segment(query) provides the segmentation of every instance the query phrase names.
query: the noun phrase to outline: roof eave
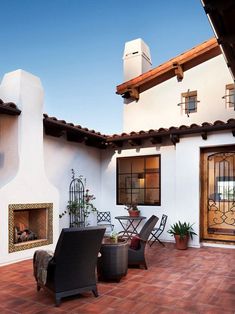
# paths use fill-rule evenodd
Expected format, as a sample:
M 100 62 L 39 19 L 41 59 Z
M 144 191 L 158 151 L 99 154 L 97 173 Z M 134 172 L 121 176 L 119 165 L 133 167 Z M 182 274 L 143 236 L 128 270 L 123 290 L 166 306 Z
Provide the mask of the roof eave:
M 235 12 L 235 4 L 234 0 L 225 0 L 227 1 L 221 0 L 201 0 L 203 6 L 216 37 L 221 48 L 228 66 L 234 79 L 235 79 L 235 18 L 234 20 Z
M 212 38 L 206 42 L 201 44 L 182 54 L 149 71 L 141 75 L 121 84 L 116 87 L 116 94 L 123 95 L 125 98 L 125 94 L 135 89 L 140 93 L 171 78 L 176 76 L 178 80 L 178 74 L 177 70 L 179 66 L 183 72 L 189 70 L 197 65 L 202 63 L 221 54 L 221 50 L 215 38 Z
M 48 135 L 56 137 L 60 137 L 65 134 L 67 140 L 71 142 L 82 143 L 86 144 L 88 146 L 92 146 L 98 148 L 106 148 L 107 144 L 106 143 L 106 136 L 94 131 L 95 130 L 89 130 L 80 126 L 76 126 L 63 120 L 59 120 L 54 117 L 50 117 L 46 114 L 44 114 L 44 117 L 43 122 L 44 126 L 45 134 Z
M 150 140 L 153 144 L 157 144 L 161 143 L 163 139 L 170 139 L 172 142 L 174 144 L 180 140 L 180 137 L 188 135 L 200 135 L 205 140 L 207 139 L 207 135 L 210 133 L 224 131 L 231 131 L 233 136 L 235 136 L 235 119 L 230 119 L 226 122 L 218 120 L 212 124 L 207 122 L 202 123 L 202 125 L 193 124 L 189 126 L 183 125 L 179 127 L 171 127 L 168 129 L 161 128 L 157 130 L 150 130 L 146 132 L 145 131 L 135 132 L 131 132 L 130 134 L 114 135 L 107 138 L 107 143 L 114 146 L 121 147 L 125 144 L 129 144 L 132 146 L 141 146 L 143 141 Z
M 0 114 L 10 115 L 12 116 L 19 115 L 21 114 L 21 110 L 17 108 L 17 106 L 13 103 L 12 102 L 4 103 L 0 98 Z

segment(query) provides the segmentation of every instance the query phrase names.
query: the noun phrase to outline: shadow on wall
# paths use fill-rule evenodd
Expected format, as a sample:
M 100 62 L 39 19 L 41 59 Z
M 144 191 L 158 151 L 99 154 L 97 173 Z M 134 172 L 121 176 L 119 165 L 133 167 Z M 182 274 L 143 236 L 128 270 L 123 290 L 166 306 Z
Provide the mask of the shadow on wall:
M 11 181 L 16 175 L 19 167 L 18 148 L 18 141 L 17 143 L 18 135 L 18 117 L 0 116 L 0 131 L 1 135 L 0 148 L 0 178 L 1 176 L 0 184 L 0 188 L 4 186 Z

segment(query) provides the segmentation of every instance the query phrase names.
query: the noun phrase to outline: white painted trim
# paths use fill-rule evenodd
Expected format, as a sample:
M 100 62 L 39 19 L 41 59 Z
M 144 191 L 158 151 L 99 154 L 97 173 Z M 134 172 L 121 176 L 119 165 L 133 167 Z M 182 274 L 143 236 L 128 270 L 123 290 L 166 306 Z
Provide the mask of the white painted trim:
M 230 244 L 214 243 L 201 242 L 201 247 L 209 247 L 218 248 L 231 249 L 235 249 L 235 245 L 231 244 L 230 246 Z

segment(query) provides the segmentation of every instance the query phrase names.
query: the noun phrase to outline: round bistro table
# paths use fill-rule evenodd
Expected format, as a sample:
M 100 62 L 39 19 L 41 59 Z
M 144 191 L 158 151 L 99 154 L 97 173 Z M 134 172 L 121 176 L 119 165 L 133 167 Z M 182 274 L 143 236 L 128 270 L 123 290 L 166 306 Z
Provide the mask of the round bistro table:
M 119 282 L 121 278 L 127 274 L 128 266 L 128 242 L 124 239 L 118 239 L 116 243 L 111 239 L 107 237 L 103 239 L 100 251 L 101 255 L 98 259 L 97 266 L 98 280 L 114 280 Z
M 141 222 L 147 218 L 143 216 L 116 216 L 115 219 L 117 219 L 121 225 L 123 229 L 124 230 L 119 232 L 119 237 L 125 238 L 128 240 L 129 240 L 134 236 L 132 235 L 138 234 L 138 230 L 137 230 Z

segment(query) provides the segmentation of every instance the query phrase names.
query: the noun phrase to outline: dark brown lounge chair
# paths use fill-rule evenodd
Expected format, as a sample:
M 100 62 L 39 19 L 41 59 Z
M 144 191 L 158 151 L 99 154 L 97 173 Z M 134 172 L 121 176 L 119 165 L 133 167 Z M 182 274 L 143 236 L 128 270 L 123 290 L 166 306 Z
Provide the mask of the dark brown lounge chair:
M 159 218 L 154 215 L 152 215 L 147 221 L 142 228 L 138 236 L 140 239 L 139 249 L 133 249 L 129 247 L 128 252 L 128 266 L 135 265 L 139 266 L 143 265 L 146 270 L 147 266 L 145 258 L 145 247 L 152 230 L 159 219 Z
M 44 285 L 36 278 L 38 291 L 42 288 L 46 288 L 55 295 L 55 301 L 57 307 L 60 304 L 61 298 L 74 295 L 91 290 L 96 298 L 98 295 L 96 273 L 96 267 L 98 255 L 103 237 L 105 232 L 105 228 L 99 227 L 88 227 L 86 228 L 71 228 L 63 229 L 58 240 L 53 258 L 48 262 L 47 275 L 45 285 Z M 37 250 L 34 255 L 34 271 L 35 269 L 36 256 Z

